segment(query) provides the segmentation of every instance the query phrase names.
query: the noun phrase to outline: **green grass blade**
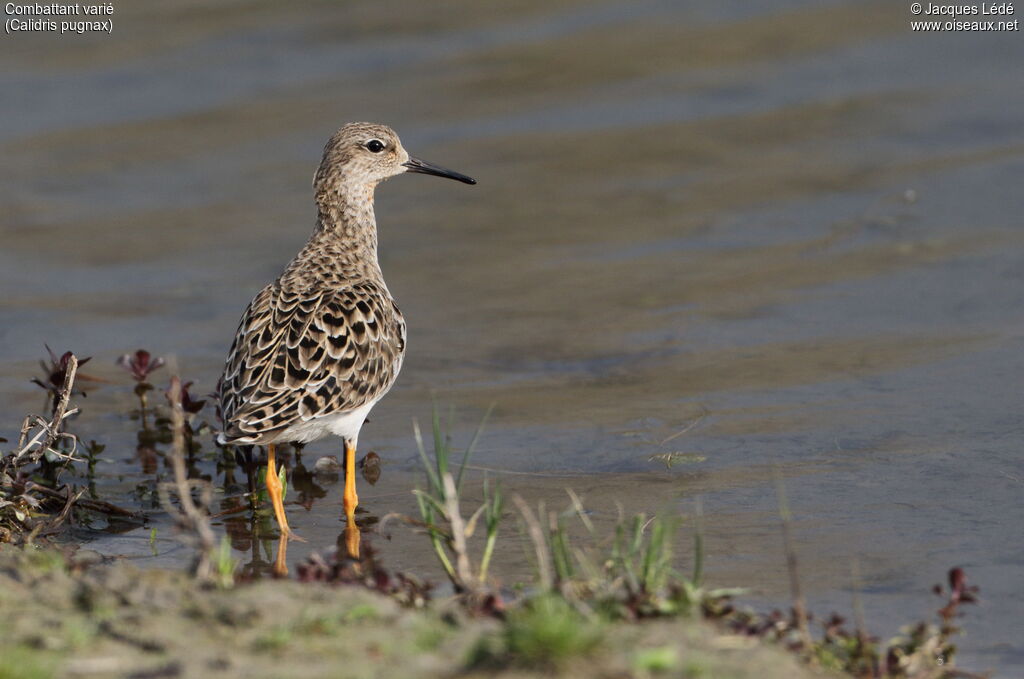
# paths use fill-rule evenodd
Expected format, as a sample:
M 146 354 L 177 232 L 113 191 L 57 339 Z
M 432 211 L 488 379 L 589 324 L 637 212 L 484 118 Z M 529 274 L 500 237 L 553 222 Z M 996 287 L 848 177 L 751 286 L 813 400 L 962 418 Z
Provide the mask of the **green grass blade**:
M 435 401 L 432 408 L 432 425 L 437 476 L 440 480 L 448 470 L 448 457 L 449 449 L 445 442 L 441 427 L 440 414 Z
M 702 502 L 698 497 L 696 508 L 697 517 L 694 536 L 694 562 L 693 567 L 692 582 L 695 587 L 700 587 L 703 579 L 704 551 Z
M 459 470 L 455 480 L 456 489 L 461 491 L 463 477 L 466 466 L 473 453 L 488 419 L 495 406 L 492 403 L 487 410 L 478 424 L 473 436 L 462 458 Z
M 416 441 L 419 454 L 428 478 L 428 493 L 436 494 L 441 487 L 440 478 L 433 466 L 429 461 L 418 422 L 415 418 L 413 421 L 414 437 Z
M 657 552 L 659 545 L 659 537 L 661 522 L 657 519 L 655 519 L 652 527 L 650 540 L 648 541 L 646 549 L 643 548 L 640 584 L 642 589 L 649 591 L 652 585 L 653 576 L 656 568 Z

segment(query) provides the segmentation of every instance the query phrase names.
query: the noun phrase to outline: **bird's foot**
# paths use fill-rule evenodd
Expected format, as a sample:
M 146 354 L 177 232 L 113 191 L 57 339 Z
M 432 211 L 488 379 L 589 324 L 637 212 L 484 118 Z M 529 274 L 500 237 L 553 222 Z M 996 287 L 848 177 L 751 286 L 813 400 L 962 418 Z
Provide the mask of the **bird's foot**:
M 361 532 L 352 520 L 346 527 L 344 531 L 344 536 L 346 551 L 348 556 L 353 559 L 360 560 L 360 554 Z
M 307 542 L 307 540 L 296 533 L 289 528 L 283 526 L 280 533 L 281 538 L 291 541 L 303 542 Z

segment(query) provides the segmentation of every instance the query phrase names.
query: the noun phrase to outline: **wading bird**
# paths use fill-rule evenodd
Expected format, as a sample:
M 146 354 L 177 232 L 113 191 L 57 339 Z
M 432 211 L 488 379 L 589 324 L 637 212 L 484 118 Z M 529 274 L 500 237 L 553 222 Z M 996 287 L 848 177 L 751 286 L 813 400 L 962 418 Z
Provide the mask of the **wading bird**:
M 277 444 L 311 442 L 332 434 L 343 438 L 345 464 L 344 511 L 347 519 L 346 542 L 350 555 L 358 555 L 359 534 L 353 517 L 358 501 L 355 482 L 356 448 L 360 429 L 372 407 L 391 389 L 401 367 L 406 345 L 406 323 L 385 283 L 377 258 L 377 229 L 373 206 L 375 186 L 383 180 L 407 172 L 430 174 L 475 185 L 471 177 L 409 157 L 395 132 L 385 125 L 351 122 L 329 139 L 313 183 L 318 216 L 312 236 L 280 276 L 257 293 L 241 317 L 220 384 L 220 402 L 224 425 L 218 439 L 221 444 L 266 445 L 268 454 L 267 488 L 283 540 L 293 536 L 287 521 L 275 457 Z

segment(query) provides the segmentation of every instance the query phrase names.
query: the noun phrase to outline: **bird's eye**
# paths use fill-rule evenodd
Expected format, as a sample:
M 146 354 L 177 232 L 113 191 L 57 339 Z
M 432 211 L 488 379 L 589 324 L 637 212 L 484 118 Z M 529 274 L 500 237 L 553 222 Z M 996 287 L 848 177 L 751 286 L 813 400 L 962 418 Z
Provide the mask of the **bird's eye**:
M 366 148 L 373 153 L 379 153 L 384 150 L 385 144 L 379 140 L 375 139 L 372 139 L 366 143 Z

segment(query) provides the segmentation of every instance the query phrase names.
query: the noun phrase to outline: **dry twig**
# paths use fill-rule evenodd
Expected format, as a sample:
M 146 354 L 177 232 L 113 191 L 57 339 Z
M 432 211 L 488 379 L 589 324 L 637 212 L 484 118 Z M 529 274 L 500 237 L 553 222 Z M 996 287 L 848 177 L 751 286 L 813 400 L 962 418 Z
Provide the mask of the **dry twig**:
M 19 439 L 18 450 L 14 452 L 13 462 L 19 466 L 27 461 L 32 462 L 38 461 L 48 452 L 64 460 L 65 464 L 75 460 L 74 455 L 77 445 L 77 437 L 62 430 L 65 420 L 79 412 L 76 407 L 68 411 L 69 402 L 77 372 L 78 360 L 74 355 L 69 355 L 64 382 L 58 395 L 51 419 L 47 421 L 38 415 L 29 415 L 24 420 Z M 71 453 L 63 453 L 55 447 L 60 440 L 70 440 L 72 445 Z
M 776 466 L 774 472 L 776 483 L 780 517 L 782 521 L 783 535 L 793 603 L 793 610 L 797 619 L 799 635 L 805 652 L 810 652 L 815 647 L 809 630 L 807 608 L 802 592 L 800 582 L 797 557 L 792 537 L 791 522 L 792 517 L 789 508 L 781 473 Z
M 173 432 L 171 459 L 175 482 L 163 484 L 159 487 L 159 494 L 162 505 L 175 522 L 197 549 L 196 576 L 202 580 L 210 580 L 213 576 L 213 564 L 212 559 L 216 546 L 215 536 L 209 522 L 207 509 L 212 499 L 212 487 L 204 480 L 188 478 L 185 460 L 185 446 L 183 429 L 185 421 L 181 403 L 181 383 L 179 377 L 173 376 L 168 394 L 171 408 L 171 421 Z M 176 507 L 171 500 L 171 492 L 177 495 L 180 507 Z M 199 490 L 199 504 L 193 499 L 192 492 L 195 488 Z
M 456 572 L 464 587 L 468 589 L 472 588 L 475 581 L 472 574 L 466 541 L 466 530 L 465 523 L 460 511 L 457 493 L 454 480 L 450 473 L 444 473 L 442 479 L 446 495 L 445 500 L 446 504 L 445 511 L 451 527 L 452 539 L 452 549 L 456 557 Z
M 550 555 L 547 547 L 547 543 L 542 525 L 529 506 L 519 495 L 514 495 L 513 500 L 520 512 L 526 524 L 527 530 L 535 549 L 538 568 L 538 573 L 540 584 L 544 591 L 549 591 L 554 584 L 550 570 Z

